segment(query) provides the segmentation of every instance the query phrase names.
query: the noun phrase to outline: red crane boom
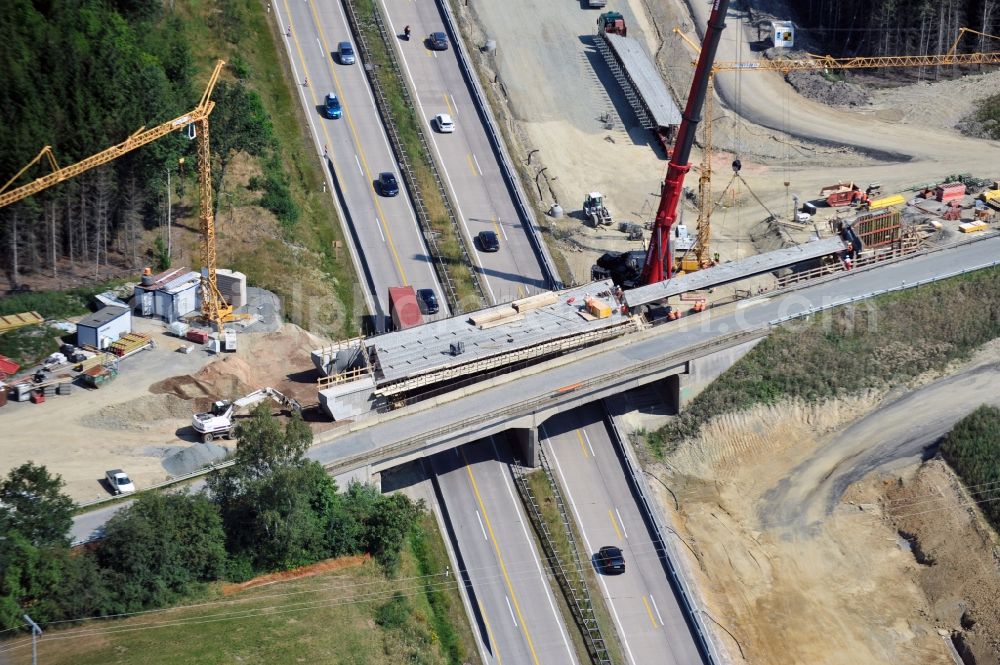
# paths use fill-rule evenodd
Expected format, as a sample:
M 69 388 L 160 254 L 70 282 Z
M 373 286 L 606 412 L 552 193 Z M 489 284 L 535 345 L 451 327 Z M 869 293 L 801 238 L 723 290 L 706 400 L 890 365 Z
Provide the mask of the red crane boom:
M 690 168 L 689 157 L 706 98 L 706 93 L 722 31 L 725 27 L 725 19 L 730 0 L 715 0 L 709 19 L 686 106 L 661 192 L 661 196 L 640 281 L 644 285 L 659 282 L 672 276 L 672 257 L 669 242 L 671 228 L 677 217 L 677 211 L 683 188 L 684 177 Z

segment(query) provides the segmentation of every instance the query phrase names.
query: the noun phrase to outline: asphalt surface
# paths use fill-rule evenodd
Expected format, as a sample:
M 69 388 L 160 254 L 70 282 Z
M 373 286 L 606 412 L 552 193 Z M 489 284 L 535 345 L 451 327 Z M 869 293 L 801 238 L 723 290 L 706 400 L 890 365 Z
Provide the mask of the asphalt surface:
M 1000 236 L 845 275 L 837 279 L 780 295 L 764 296 L 740 302 L 734 310 L 709 311 L 661 327 L 658 334 L 572 362 L 521 377 L 516 380 L 472 393 L 460 398 L 401 417 L 392 418 L 345 434 L 335 431 L 321 436 L 308 455 L 327 465 L 358 454 L 369 453 L 397 441 L 463 421 L 473 414 L 490 414 L 528 400 L 549 397 L 559 386 L 569 386 L 628 367 L 645 364 L 734 332 L 768 328 L 771 321 L 805 313 L 816 307 L 841 303 L 849 298 L 864 296 L 888 287 L 915 282 L 961 269 L 993 265 L 1000 253 Z
M 540 432 L 583 539 L 587 551 L 593 555 L 604 545 L 615 545 L 623 550 L 627 570 L 621 575 L 598 575 L 599 585 L 616 625 L 627 661 L 632 664 L 661 663 L 665 665 L 687 665 L 701 662 L 701 657 L 670 584 L 664 562 L 635 499 L 603 418 L 602 407 L 596 404 L 563 413 L 546 421 Z
M 436 2 L 414 2 L 410 0 L 381 0 L 392 34 L 402 35 L 407 24 L 411 29 L 410 40 L 397 39 L 397 52 L 401 56 L 405 74 L 410 78 L 415 95 L 418 116 L 422 121 L 453 199 L 458 217 L 475 262 L 487 284 L 487 295 L 495 302 L 505 302 L 546 289 L 547 283 L 529 237 L 530 230 L 523 226 L 503 177 L 501 168 L 473 100 L 473 95 L 462 74 L 450 35 L 448 51 L 431 51 L 427 42 L 429 33 L 445 31 L 444 22 Z M 500 239 L 500 250 L 495 253 L 482 252 L 472 240 L 480 231 L 494 231 Z M 455 123 L 455 133 L 445 134 L 438 132 L 432 120 L 438 113 L 448 113 Z
M 400 179 L 400 173 L 380 120 L 359 56 L 355 64 L 341 65 L 334 54 L 340 41 L 353 41 L 340 2 L 302 2 L 283 0 L 272 5 L 282 28 L 295 79 L 299 82 L 300 98 L 316 144 L 317 157 L 329 167 L 334 187 L 331 196 L 342 195 L 341 204 L 361 275 L 374 298 L 371 304 L 377 315 L 384 316 L 387 311 L 387 291 L 390 286 L 409 284 L 417 288 L 433 288 L 444 301 L 408 195 L 401 182 L 399 196 L 383 197 L 374 184 L 380 172 L 391 171 Z M 334 92 L 342 102 L 343 116 L 338 119 L 327 119 L 321 110 L 327 92 Z
M 518 665 L 578 663 L 559 614 L 526 518 L 516 492 L 508 464 L 512 457 L 502 440 L 486 439 L 431 457 L 428 465 L 436 475 L 435 482 L 450 538 L 460 559 L 456 562 L 474 613 L 473 628 L 490 663 Z

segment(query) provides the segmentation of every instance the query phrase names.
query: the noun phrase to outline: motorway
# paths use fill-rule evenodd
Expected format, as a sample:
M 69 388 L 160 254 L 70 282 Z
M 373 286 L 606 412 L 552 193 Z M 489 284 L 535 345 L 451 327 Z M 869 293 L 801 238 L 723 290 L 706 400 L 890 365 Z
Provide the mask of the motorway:
M 273 4 L 287 46 L 294 77 L 299 83 L 300 98 L 316 144 L 317 155 L 327 155 L 332 177 L 343 198 L 341 210 L 348 237 L 352 239 L 360 276 L 364 277 L 370 295 L 369 304 L 376 315 L 387 314 L 387 288 L 408 283 L 417 288 L 434 288 L 442 301 L 443 293 L 438 283 L 406 189 L 401 184 L 399 196 L 389 198 L 377 193 L 374 183 L 381 171 L 392 171 L 399 179 L 400 173 L 386 136 L 360 59 L 353 65 L 339 65 L 332 54 L 341 40 L 354 42 L 339 2 L 304 2 L 281 0 Z M 329 120 L 320 112 L 326 93 L 335 92 L 343 105 L 343 118 Z M 447 316 L 446 307 L 438 316 Z
M 484 253 L 473 249 L 473 259 L 485 278 L 487 294 L 493 302 L 506 302 L 548 288 L 547 283 L 526 229 L 520 219 L 502 175 L 502 171 L 457 60 L 454 42 L 447 51 L 436 52 L 429 49 L 425 41 L 430 33 L 446 30 L 437 2 L 414 2 L 410 0 L 381 0 L 392 34 L 402 34 L 404 26 L 409 25 L 412 31 L 410 40 L 397 40 L 397 49 L 415 95 L 418 116 L 422 120 L 453 198 L 458 216 L 470 247 L 472 238 L 481 231 L 494 230 L 502 242 L 498 253 Z M 439 113 L 450 113 L 455 123 L 455 132 L 450 134 L 437 133 L 431 119 Z
M 439 494 L 439 499 L 459 561 L 455 562 L 464 579 L 466 592 L 476 615 L 473 620 L 477 636 L 490 662 L 500 664 L 557 664 L 578 662 L 559 613 L 527 520 L 515 490 L 508 465 L 512 458 L 504 439 L 492 437 L 428 458 Z
M 659 550 L 635 499 L 598 403 L 559 414 L 545 422 L 540 432 L 560 484 L 563 488 L 587 550 L 591 555 L 605 545 L 614 545 L 622 548 L 626 564 L 626 573 L 615 576 L 598 575 L 598 581 L 616 626 L 627 661 L 632 664 L 659 663 L 666 665 L 684 665 L 701 662 L 701 657 L 672 588 Z
M 422 439 L 422 433 L 454 429 L 457 424 L 475 415 L 479 422 L 465 427 L 467 431 L 486 429 L 496 414 L 526 404 L 524 414 L 537 410 L 542 402 L 572 391 L 556 392 L 559 386 L 573 386 L 594 377 L 617 375 L 630 369 L 654 366 L 658 360 L 739 331 L 767 330 L 773 321 L 804 314 L 816 308 L 831 307 L 853 298 L 864 297 L 886 288 L 909 284 L 962 270 L 995 265 L 1000 251 L 1000 235 L 864 270 L 845 272 L 838 278 L 782 293 L 770 294 L 743 301 L 717 313 L 712 310 L 661 326 L 651 333 L 637 334 L 623 345 L 605 344 L 607 350 L 553 366 L 544 371 L 514 376 L 512 380 L 479 390 L 440 404 L 431 404 L 404 417 L 363 420 L 353 431 L 343 428 L 319 435 L 317 443 L 309 451 L 309 456 L 330 467 L 356 455 L 377 457 L 380 449 L 393 443 L 413 438 Z M 439 440 L 447 435 L 436 435 Z

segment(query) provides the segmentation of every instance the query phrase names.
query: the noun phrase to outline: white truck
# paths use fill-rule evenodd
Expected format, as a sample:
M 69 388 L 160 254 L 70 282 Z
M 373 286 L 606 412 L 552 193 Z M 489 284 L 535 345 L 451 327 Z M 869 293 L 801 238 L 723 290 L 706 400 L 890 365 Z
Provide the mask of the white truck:
M 135 492 L 135 487 L 132 481 L 123 470 L 119 469 L 107 470 L 105 476 L 113 495 L 117 495 Z
M 284 395 L 273 388 L 266 387 L 258 390 L 234 401 L 222 400 L 214 402 L 210 412 L 195 414 L 192 419 L 192 426 L 200 435 L 202 442 L 208 443 L 217 437 L 234 438 L 236 426 L 234 420 L 236 414 L 266 399 L 270 398 L 283 407 L 296 412 L 301 412 L 301 406 L 297 401 Z

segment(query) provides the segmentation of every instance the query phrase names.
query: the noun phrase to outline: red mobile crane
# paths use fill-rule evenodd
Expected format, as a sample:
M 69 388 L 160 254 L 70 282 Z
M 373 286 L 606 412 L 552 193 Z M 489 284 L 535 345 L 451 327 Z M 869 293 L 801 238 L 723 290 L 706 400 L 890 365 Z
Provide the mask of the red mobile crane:
M 671 277 L 673 272 L 671 252 L 669 245 L 670 230 L 676 219 L 679 201 L 682 194 L 684 178 L 691 166 L 688 160 L 695 137 L 696 129 L 705 103 L 706 93 L 722 31 L 725 27 L 725 17 L 731 0 L 715 0 L 709 19 L 686 106 L 661 192 L 661 198 L 655 219 L 651 237 L 640 279 L 642 285 L 655 283 Z

